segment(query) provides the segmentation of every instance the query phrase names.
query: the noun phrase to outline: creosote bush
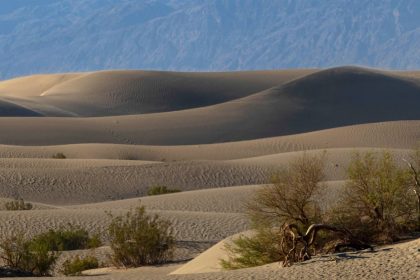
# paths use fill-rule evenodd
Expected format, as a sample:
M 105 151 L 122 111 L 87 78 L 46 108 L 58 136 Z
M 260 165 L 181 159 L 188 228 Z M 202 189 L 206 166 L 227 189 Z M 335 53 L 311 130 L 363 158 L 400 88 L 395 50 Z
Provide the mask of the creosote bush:
M 165 263 L 172 255 L 175 243 L 169 222 L 160 218 L 158 215 L 148 215 L 145 210 L 144 206 L 140 206 L 123 215 L 115 217 L 109 214 L 112 219 L 108 231 L 110 239 L 111 248 L 113 251 L 113 261 L 117 266 L 132 267 L 136 267 L 144 265 Z
M 13 270 L 28 273 L 34 276 L 49 276 L 52 269 L 59 255 L 58 252 L 50 251 L 47 245 L 33 241 L 24 237 L 23 234 L 18 234 L 13 236 L 4 238 L 0 243 L 0 258 L 6 267 Z
M 53 155 L 52 158 L 55 159 L 66 159 L 67 157 L 62 153 L 57 153 Z
M 50 251 L 62 251 L 95 248 L 101 246 L 101 241 L 98 235 L 90 236 L 87 230 L 76 227 L 69 225 L 68 228 L 64 228 L 56 230 L 51 229 L 47 232 L 40 234 L 33 238 L 33 242 L 40 244 L 45 244 Z
M 410 179 L 409 172 L 406 168 L 402 168 L 397 165 L 392 155 L 388 151 L 380 155 L 373 153 L 355 154 L 348 168 L 348 176 L 349 180 L 345 188 L 344 195 L 333 211 L 333 219 L 335 223 L 344 226 L 360 238 L 368 242 L 379 243 L 387 243 L 398 240 L 399 236 L 406 234 L 414 230 L 416 221 L 416 202 L 414 193 L 410 192 Z
M 181 192 L 180 190 L 176 189 L 172 189 L 168 188 L 165 186 L 152 186 L 152 187 L 148 189 L 148 194 L 149 196 L 165 194 L 180 192 Z
M 282 255 L 279 244 L 276 239 L 278 239 L 278 230 L 270 228 L 259 228 L 255 233 L 255 235 L 241 235 L 230 243 L 226 244 L 225 247 L 229 256 L 228 260 L 221 259 L 220 263 L 223 268 L 228 270 L 259 266 L 277 261 L 282 259 Z
M 255 233 L 248 236 L 239 238 L 225 248 L 229 256 L 228 260 L 221 260 L 221 264 L 224 268 L 233 269 L 254 266 L 279 261 L 285 262 L 287 258 L 290 263 L 300 260 L 300 256 L 295 256 L 292 248 L 297 251 L 310 250 L 299 244 L 290 244 L 288 237 L 292 233 L 297 237 L 304 234 L 295 231 L 306 231 L 313 224 L 322 222 L 321 206 L 316 198 L 324 188 L 322 182 L 325 178 L 324 169 L 325 154 L 318 156 L 310 156 L 306 154 L 293 161 L 286 167 L 273 176 L 271 185 L 262 186 L 256 193 L 252 201 L 247 204 L 248 214 L 251 220 Z M 314 247 L 319 247 L 318 243 L 310 245 Z M 291 261 L 289 256 L 292 252 L 293 257 Z M 286 228 L 286 225 L 293 229 Z
M 5 209 L 9 211 L 30 210 L 33 208 L 33 205 L 30 203 L 25 202 L 22 198 L 21 198 L 6 202 L 4 205 Z
M 389 243 L 413 232 L 420 221 L 420 199 L 418 195 L 418 163 L 409 164 L 409 168 L 400 168 L 390 153 L 385 152 L 379 155 L 374 153 L 355 154 L 347 170 L 348 182 L 342 195 L 331 205 L 321 205 L 324 175 L 324 156 L 311 156 L 305 155 L 290 163 L 288 167 L 273 177 L 273 183 L 258 190 L 254 198 L 247 206 L 254 229 L 254 234 L 246 237 L 242 236 L 226 246 L 229 258 L 221 261 L 221 265 L 228 269 L 233 269 L 254 266 L 282 260 L 284 266 L 307 260 L 317 253 L 334 252 L 351 249 L 356 250 L 372 248 L 371 244 Z M 416 163 L 420 154 L 417 154 Z
M 93 256 L 87 256 L 82 258 L 78 256 L 74 257 L 74 258 L 66 260 L 63 264 L 62 273 L 67 276 L 80 276 L 82 271 L 98 268 L 99 266 L 99 262 L 97 258 Z
M 248 212 L 252 221 L 260 226 L 262 224 L 279 227 L 286 222 L 298 223 L 300 227 L 308 227 L 310 224 L 321 221 L 321 208 L 318 200 L 314 199 L 323 190 L 324 186 L 321 182 L 325 179 L 324 168 L 325 154 L 318 156 L 310 156 L 305 154 L 290 163 L 287 167 L 280 171 L 272 177 L 272 184 L 261 187 L 256 193 L 253 201 L 247 204 Z

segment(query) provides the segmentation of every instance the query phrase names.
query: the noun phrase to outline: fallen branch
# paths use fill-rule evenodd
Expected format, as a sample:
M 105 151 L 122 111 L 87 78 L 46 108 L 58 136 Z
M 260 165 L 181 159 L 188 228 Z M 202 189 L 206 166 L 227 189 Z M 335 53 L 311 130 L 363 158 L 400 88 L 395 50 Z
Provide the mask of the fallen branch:
M 319 231 L 329 231 L 341 234 L 344 236 L 335 246 L 335 251 L 345 247 L 346 248 L 352 248 L 358 250 L 370 248 L 372 250 L 372 246 L 361 241 L 354 237 L 352 233 L 349 230 L 325 224 L 311 224 L 304 234 L 296 224 L 285 224 L 282 229 L 283 238 L 281 244 L 282 250 L 285 254 L 285 258 L 282 266 L 289 266 L 296 262 L 300 262 L 308 260 L 316 253 L 315 248 L 313 253 L 309 250 L 313 247 Z M 287 248 L 291 248 L 288 251 Z

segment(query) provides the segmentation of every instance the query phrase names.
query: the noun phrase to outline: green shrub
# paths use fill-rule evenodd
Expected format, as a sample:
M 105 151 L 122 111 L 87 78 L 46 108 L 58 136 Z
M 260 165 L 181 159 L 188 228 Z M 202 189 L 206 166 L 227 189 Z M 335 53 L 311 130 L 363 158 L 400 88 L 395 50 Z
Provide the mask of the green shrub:
M 30 203 L 26 203 L 23 199 L 19 198 L 20 199 L 14 199 L 16 200 L 6 202 L 5 205 L 4 204 L 6 210 L 10 211 L 27 210 L 31 210 L 33 207 L 34 206 Z
M 4 238 L 0 243 L 0 257 L 5 265 L 5 266 L 15 270 L 27 272 L 35 276 L 48 276 L 54 265 L 58 257 L 58 253 L 50 250 L 45 244 L 40 244 L 24 238 L 23 234 L 18 234 L 11 237 Z
M 228 270 L 259 266 L 269 263 L 277 262 L 282 260 L 283 256 L 280 249 L 279 238 L 278 239 L 280 233 L 274 229 L 261 228 L 256 230 L 255 234 L 248 236 L 242 235 L 233 240 L 231 244 L 226 244 L 225 249 L 228 253 L 228 259 L 221 259 L 220 263 L 223 268 Z
M 181 192 L 181 190 L 175 189 L 170 189 L 165 186 L 154 186 L 148 189 L 148 194 L 149 196 L 165 194 L 172 193 Z
M 32 242 L 38 244 L 43 244 L 48 247 L 52 251 L 64 251 L 71 250 L 86 249 L 93 248 L 101 246 L 101 242 L 98 235 L 90 236 L 88 232 L 84 229 L 79 228 L 71 226 L 66 229 L 53 230 L 51 229 L 47 232 L 41 234 L 35 237 Z
M 109 226 L 109 234 L 114 263 L 118 266 L 133 267 L 152 264 L 158 264 L 166 262 L 172 255 L 175 242 L 170 226 L 169 222 L 161 219 L 158 215 L 151 216 L 146 214 L 144 206 L 140 206 L 135 209 L 130 211 L 124 215 L 115 217 L 110 214 L 112 220 Z
M 102 241 L 99 234 L 95 234 L 91 236 L 90 236 L 88 241 L 87 244 L 87 248 L 91 249 L 92 248 L 97 248 L 101 246 L 102 246 Z
M 310 259 L 314 254 L 353 249 L 358 250 L 372 248 L 371 244 L 395 242 L 399 237 L 412 234 L 416 228 L 417 220 L 417 177 L 418 164 L 407 165 L 411 168 L 400 168 L 390 153 L 386 152 L 380 155 L 372 153 L 356 154 L 350 163 L 347 174 L 349 179 L 342 197 L 330 205 L 322 206 L 318 203 L 322 200 L 321 193 L 323 174 L 323 158 L 305 156 L 290 163 L 288 167 L 275 177 L 272 185 L 260 188 L 251 202 L 247 204 L 256 234 L 249 237 L 242 236 L 226 246 L 229 258 L 220 262 L 224 268 L 233 269 L 254 266 L 276 261 L 282 261 L 284 266 Z M 413 162 L 420 161 L 415 157 Z
M 67 157 L 62 153 L 57 153 L 53 155 L 52 158 L 55 159 L 66 159 Z
M 93 256 L 88 256 L 81 258 L 77 256 L 72 259 L 68 260 L 66 260 L 63 264 L 63 266 L 62 273 L 67 276 L 80 276 L 82 271 L 98 268 L 99 267 L 99 263 L 97 258 Z
M 225 269 L 234 269 L 257 266 L 273 262 L 284 261 L 287 255 L 286 251 L 290 251 L 293 246 L 289 248 L 284 248 L 285 245 L 289 245 L 283 238 L 284 233 L 280 230 L 285 224 L 290 223 L 295 225 L 300 229 L 305 231 L 314 223 L 318 223 L 322 222 L 322 216 L 320 204 L 315 198 L 320 192 L 323 187 L 322 182 L 325 178 L 324 171 L 324 165 L 325 155 L 317 156 L 311 156 L 304 154 L 303 156 L 294 160 L 285 168 L 276 173 L 272 178 L 272 184 L 263 186 L 257 190 L 252 200 L 246 204 L 248 213 L 256 234 L 249 236 L 242 236 L 232 241 L 232 243 L 225 246 L 229 258 L 220 262 Z
M 335 223 L 345 226 L 355 234 L 369 242 L 380 243 L 385 243 L 397 240 L 400 235 L 412 231 L 415 226 L 416 220 L 416 203 L 414 194 L 409 191 L 410 182 L 410 178 L 406 169 L 398 167 L 394 159 L 390 153 L 386 152 L 381 155 L 372 153 L 360 154 L 355 154 L 349 166 L 348 171 L 349 180 L 346 186 L 346 189 L 334 212 Z

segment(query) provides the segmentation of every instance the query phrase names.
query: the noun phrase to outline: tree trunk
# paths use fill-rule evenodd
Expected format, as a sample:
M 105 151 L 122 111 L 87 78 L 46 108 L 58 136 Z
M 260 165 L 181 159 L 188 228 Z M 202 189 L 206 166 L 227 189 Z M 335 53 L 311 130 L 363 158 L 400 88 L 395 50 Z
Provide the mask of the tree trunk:
M 340 228 L 326 224 L 311 224 L 304 235 L 296 224 L 286 224 L 283 226 L 282 249 L 285 254 L 285 259 L 282 266 L 289 266 L 295 262 L 299 262 L 311 259 L 312 255 L 310 249 L 316 240 L 319 231 L 329 231 L 338 233 L 343 235 L 344 239 L 335 246 L 336 251 L 343 247 L 359 250 L 368 248 L 372 249 L 372 246 L 361 241 L 354 237 L 350 231 L 346 229 Z M 283 239 L 289 236 L 289 244 Z M 298 244 L 302 245 L 299 254 L 297 251 L 299 248 Z M 285 245 L 289 247 L 289 251 L 287 248 L 283 248 Z

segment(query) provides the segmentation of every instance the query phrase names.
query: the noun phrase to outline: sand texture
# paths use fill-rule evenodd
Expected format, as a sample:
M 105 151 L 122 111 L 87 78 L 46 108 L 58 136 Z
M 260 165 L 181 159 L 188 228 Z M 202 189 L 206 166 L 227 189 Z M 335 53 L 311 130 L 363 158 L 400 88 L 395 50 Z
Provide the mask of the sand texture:
M 122 214 L 142 203 L 151 212 L 171 221 L 177 242 L 177 249 L 172 263 L 163 266 L 129 269 L 103 268 L 86 272 L 84 279 L 373 279 L 415 279 L 420 277 L 420 239 L 379 248 L 374 252 L 359 252 L 317 257 L 305 263 L 286 268 L 277 263 L 255 268 L 227 272 L 221 270 L 217 260 L 224 257 L 223 244 L 233 236 L 249 230 L 250 225 L 245 213 L 245 204 L 262 185 L 269 184 L 271 175 L 287 165 L 291 160 L 304 154 L 326 154 L 326 183 L 321 205 L 328 205 L 337 199 L 344 187 L 348 163 L 356 152 L 391 151 L 400 165 L 420 142 L 420 72 L 386 71 L 353 67 L 340 67 L 328 69 L 316 69 L 201 73 L 124 70 L 28 76 L 0 82 L 0 235 L 10 235 L 20 231 L 29 236 L 71 223 L 100 234 L 106 243 L 94 251 L 84 250 L 62 253 L 53 274 L 60 278 L 60 266 L 69 256 L 93 254 L 105 262 L 110 252 L 106 231 L 109 220 L 107 213 Z M 34 205 L 31 211 L 5 211 L 4 202 L 20 196 Z M 165 185 L 183 192 L 157 196 L 147 196 L 148 188 L 156 185 Z M 65 159 L 54 158 L 58 153 L 65 154 Z

